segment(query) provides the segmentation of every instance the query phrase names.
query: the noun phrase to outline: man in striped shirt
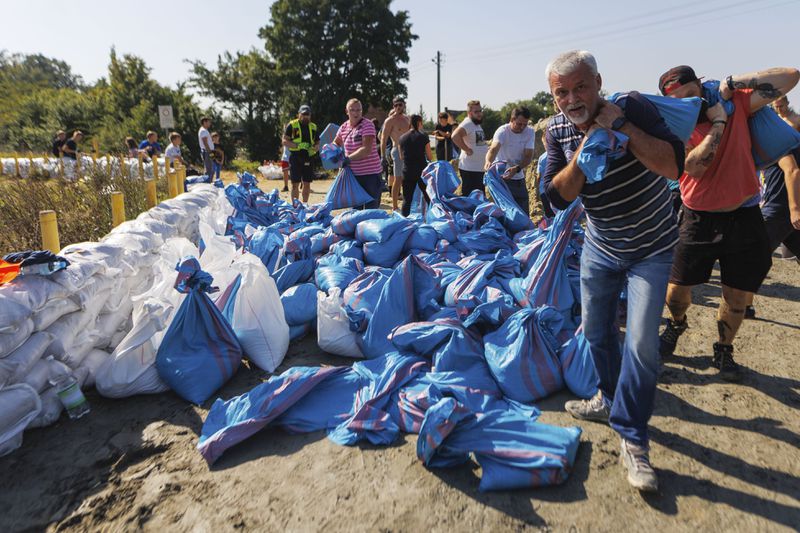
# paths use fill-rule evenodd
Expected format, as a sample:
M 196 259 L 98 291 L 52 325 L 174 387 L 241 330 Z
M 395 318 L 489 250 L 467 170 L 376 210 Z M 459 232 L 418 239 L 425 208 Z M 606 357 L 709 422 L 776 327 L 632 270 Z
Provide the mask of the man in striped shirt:
M 549 122 L 546 132 L 547 162 L 543 177 L 547 197 L 554 207 L 562 210 L 578 197 L 582 200 L 587 216 L 586 238 L 581 260 L 582 324 L 598 374 L 598 393 L 592 400 L 568 401 L 564 408 L 576 418 L 606 422 L 621 435 L 621 458 L 631 485 L 643 491 L 657 491 L 657 477 L 650 464 L 647 425 L 652 412 L 659 364 L 658 333 L 674 247 L 678 240 L 676 220 L 665 178 L 676 179 L 683 171 L 684 145 L 668 128 L 652 104 L 634 91 L 612 103 L 600 96 L 601 80 L 594 57 L 587 51 L 572 51 L 559 55 L 547 66 L 546 74 L 551 91 L 561 112 Z M 576 162 L 585 142 L 599 128 L 612 129 L 628 137 L 627 154 L 610 161 L 604 179 L 590 184 Z M 628 295 L 625 345 L 620 349 L 616 314 L 620 292 L 627 286 Z

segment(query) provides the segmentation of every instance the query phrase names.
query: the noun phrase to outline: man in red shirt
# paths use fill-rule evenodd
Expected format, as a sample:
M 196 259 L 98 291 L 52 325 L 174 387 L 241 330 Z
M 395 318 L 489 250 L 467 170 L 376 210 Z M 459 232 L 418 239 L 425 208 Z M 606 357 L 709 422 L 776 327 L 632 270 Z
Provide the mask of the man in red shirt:
M 670 357 L 674 352 L 678 338 L 688 326 L 686 312 L 690 305 L 692 286 L 708 282 L 715 263 L 719 261 L 722 286 L 722 297 L 717 316 L 719 340 L 713 345 L 713 364 L 723 379 L 736 382 L 742 376 L 739 367 L 734 361 L 732 342 L 743 320 L 748 298 L 758 290 L 771 266 L 771 252 L 764 222 L 759 207 L 759 184 L 751 150 L 751 140 L 747 121 L 750 115 L 790 91 L 800 79 L 800 71 L 793 68 L 774 68 L 763 71 L 728 77 L 719 86 L 720 101 L 700 115 L 696 128 L 686 146 L 685 170 L 679 181 L 683 204 L 679 216 L 680 241 L 676 248 L 666 300 L 671 316 L 661 337 L 661 357 Z M 691 66 L 678 66 L 664 73 L 659 80 L 659 87 L 665 96 L 679 98 L 703 95 L 703 89 Z M 734 110 L 729 116 L 722 103 L 732 102 Z

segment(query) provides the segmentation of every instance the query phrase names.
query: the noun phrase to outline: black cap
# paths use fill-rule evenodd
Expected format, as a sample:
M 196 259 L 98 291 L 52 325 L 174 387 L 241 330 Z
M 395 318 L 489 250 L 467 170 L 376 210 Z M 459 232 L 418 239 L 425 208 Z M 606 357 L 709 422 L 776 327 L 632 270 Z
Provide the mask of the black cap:
M 690 67 L 686 65 L 682 65 L 673 68 L 662 74 L 659 80 L 659 89 L 663 95 L 667 95 L 682 86 L 692 82 L 701 80 L 696 75 L 694 70 Z

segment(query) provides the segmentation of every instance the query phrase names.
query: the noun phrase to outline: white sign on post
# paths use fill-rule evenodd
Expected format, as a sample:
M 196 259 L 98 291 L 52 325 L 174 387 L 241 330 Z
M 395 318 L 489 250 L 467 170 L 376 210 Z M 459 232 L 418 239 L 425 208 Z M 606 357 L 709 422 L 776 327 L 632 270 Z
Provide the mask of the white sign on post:
M 165 129 L 174 128 L 174 122 L 173 111 L 172 106 L 166 105 L 168 106 L 158 106 L 158 111 L 160 123 L 160 127 Z

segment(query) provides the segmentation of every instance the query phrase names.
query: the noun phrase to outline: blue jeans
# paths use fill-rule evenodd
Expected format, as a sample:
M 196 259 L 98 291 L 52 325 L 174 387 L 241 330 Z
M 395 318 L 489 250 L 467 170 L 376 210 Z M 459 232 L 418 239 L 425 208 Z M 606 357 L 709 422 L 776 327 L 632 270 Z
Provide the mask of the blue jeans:
M 658 331 L 663 309 L 673 254 L 672 250 L 639 261 L 622 261 L 614 259 L 600 251 L 587 241 L 581 256 L 581 291 L 583 328 L 598 375 L 598 387 L 610 409 L 609 423 L 623 438 L 641 446 L 648 446 L 647 425 L 652 413 L 660 361 Z M 625 341 L 621 348 L 619 341 L 619 329 L 616 323 L 617 309 L 621 291 L 627 286 L 627 319 Z
M 220 180 L 221 164 L 215 161 L 212 161 L 212 175 L 211 177 L 217 180 Z

